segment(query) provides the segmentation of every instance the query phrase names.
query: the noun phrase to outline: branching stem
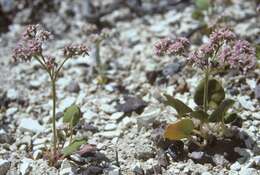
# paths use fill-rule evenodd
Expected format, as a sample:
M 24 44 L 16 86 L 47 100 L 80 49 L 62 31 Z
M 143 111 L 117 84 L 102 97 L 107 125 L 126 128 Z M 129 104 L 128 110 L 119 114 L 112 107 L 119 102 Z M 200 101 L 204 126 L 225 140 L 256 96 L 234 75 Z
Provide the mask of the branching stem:
M 203 102 L 203 106 L 204 112 L 207 112 L 208 108 L 208 89 L 209 75 L 209 71 L 207 68 L 205 71 L 204 89 Z

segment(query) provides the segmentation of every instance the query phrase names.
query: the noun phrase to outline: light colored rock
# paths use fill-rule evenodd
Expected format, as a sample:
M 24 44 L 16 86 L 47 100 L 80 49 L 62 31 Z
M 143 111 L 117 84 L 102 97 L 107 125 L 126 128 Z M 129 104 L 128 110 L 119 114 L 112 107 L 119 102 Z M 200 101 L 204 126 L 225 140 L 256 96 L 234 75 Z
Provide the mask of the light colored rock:
M 57 111 L 62 112 L 67 108 L 74 104 L 76 102 L 76 98 L 74 97 L 66 97 L 66 98 L 62 100 L 60 104 L 59 109 L 59 110 Z
M 115 137 L 119 137 L 121 135 L 121 131 L 117 130 L 113 131 L 110 131 L 100 132 L 93 135 L 96 136 L 94 135 L 99 136 L 109 139 L 111 139 Z
M 100 106 L 100 110 L 103 111 L 108 114 L 111 114 L 117 111 L 116 110 L 112 105 L 107 104 L 103 104 Z
M 18 99 L 19 95 L 19 92 L 15 89 L 9 89 L 7 92 L 7 98 L 11 100 L 15 100 Z
M 42 157 L 42 151 L 41 150 L 37 150 L 33 152 L 33 159 L 36 160 Z
M 42 80 L 41 82 L 38 78 L 37 80 L 33 80 L 29 82 L 31 88 L 36 89 L 37 89 L 41 86 L 42 82 Z
M 37 120 L 34 120 L 30 118 L 24 118 L 22 119 L 21 120 L 19 126 L 20 130 L 23 131 L 28 131 L 33 133 L 37 133 L 44 132 L 45 128 L 41 125 L 39 124 Z
M 161 116 L 159 115 L 161 111 L 161 109 L 160 108 L 150 111 L 145 111 L 141 116 L 137 118 L 137 124 L 139 129 L 143 128 L 141 127 L 146 127 L 156 119 L 156 117 Z
M 252 113 L 252 115 L 255 119 L 260 120 L 260 112 L 255 112 L 257 113 Z
M 228 173 L 228 175 L 240 175 L 238 174 L 239 172 L 232 170 L 231 169 Z
M 234 162 L 236 163 L 233 163 L 230 167 L 231 170 L 238 171 L 241 169 L 241 166 L 239 162 Z
M 114 92 L 114 89 L 113 84 L 108 84 L 104 86 L 105 90 L 107 90 L 109 92 Z
M 204 152 L 199 151 L 195 151 L 193 152 L 188 156 L 194 159 L 197 159 L 198 160 L 202 158 L 204 154 Z
M 127 129 L 133 125 L 137 122 L 135 118 L 126 117 L 124 118 L 123 119 L 120 123 L 120 127 L 122 130 L 126 130 Z
M 34 146 L 42 144 L 46 144 L 47 142 L 51 140 L 51 138 L 36 138 L 35 140 L 34 138 L 33 144 Z
M 24 158 L 23 160 L 22 158 L 21 164 L 19 166 L 19 171 L 21 175 L 29 175 L 30 172 L 32 167 L 31 166 L 31 165 L 33 161 L 32 159 Z
M 3 159 L 0 159 L 0 175 L 6 175 L 6 174 L 9 169 L 11 165 L 11 162 Z
M 237 98 L 239 102 L 242 106 L 244 108 L 249 110 L 254 111 L 255 109 L 253 105 L 252 101 L 251 101 L 249 96 L 238 96 Z
M 12 108 L 8 108 L 6 111 L 6 116 L 11 116 L 15 114 L 18 110 L 18 108 L 14 107 L 10 107 Z
M 82 157 L 78 154 L 72 154 L 74 155 L 70 155 L 70 159 L 76 162 L 79 162 L 84 163 L 85 161 L 83 157 Z
M 239 171 L 239 175 L 258 175 L 258 173 L 256 169 L 252 168 L 243 168 Z
M 110 175 L 120 175 L 120 168 L 119 168 L 115 166 L 113 166 L 108 172 L 107 174 Z
M 135 157 L 140 160 L 147 160 L 153 157 L 154 157 L 155 151 L 153 147 L 147 144 L 143 144 L 146 143 L 141 141 L 141 143 L 137 143 L 135 146 Z
M 76 172 L 75 174 L 76 169 L 75 165 L 70 162 L 70 161 L 66 159 L 65 158 L 62 162 L 60 170 L 59 175 L 76 175 Z
M 200 175 L 213 175 L 209 172 L 204 172 Z
M 32 137 L 28 135 L 23 136 L 20 140 L 19 140 L 17 144 L 19 145 L 24 144 L 25 144 L 29 146 L 30 146 L 32 141 Z
M 260 167 L 260 155 L 258 156 L 253 157 L 253 160 L 256 166 Z
M 116 112 L 112 114 L 110 118 L 112 120 L 117 120 L 121 118 L 122 116 L 123 118 L 124 112 Z
M 105 125 L 104 130 L 107 131 L 111 131 L 116 129 L 117 127 L 117 125 L 113 123 L 109 123 Z
M 87 108 L 86 112 L 83 113 L 83 119 L 84 117 L 85 121 L 89 122 L 87 121 L 94 121 L 92 120 L 98 117 L 98 114 L 88 109 Z

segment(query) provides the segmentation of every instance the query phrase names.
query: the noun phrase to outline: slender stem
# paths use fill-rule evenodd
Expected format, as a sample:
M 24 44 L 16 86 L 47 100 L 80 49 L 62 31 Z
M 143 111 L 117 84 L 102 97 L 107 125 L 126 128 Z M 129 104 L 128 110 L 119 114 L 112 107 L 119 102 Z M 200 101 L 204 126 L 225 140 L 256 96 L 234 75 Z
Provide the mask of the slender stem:
M 43 61 L 37 56 L 35 56 L 35 59 L 41 64 L 42 68 L 46 70 L 47 72 L 48 70 L 48 69 L 44 63 L 45 62 L 41 62 Z
M 40 55 L 42 59 L 44 64 L 46 65 L 46 61 L 43 55 L 41 53 Z
M 70 127 L 70 138 L 69 142 L 71 145 L 72 141 L 73 131 L 73 127 L 71 123 L 69 127 Z
M 105 76 L 104 75 L 104 68 L 101 61 L 100 56 L 100 42 L 96 42 L 95 46 L 96 48 L 96 52 L 95 50 L 96 54 L 95 55 L 96 61 L 98 72 L 98 74 L 101 76 L 102 80 Z
M 205 71 L 204 89 L 203 102 L 204 113 L 205 112 L 207 112 L 208 108 L 208 86 L 209 76 L 209 72 L 207 68 Z
M 57 152 L 57 137 L 56 122 L 56 86 L 55 79 L 51 78 L 52 92 L 52 98 L 53 104 L 52 109 L 53 107 L 52 113 L 53 111 L 52 115 L 52 119 L 53 135 L 53 152 L 55 156 Z
M 59 72 L 65 63 L 70 57 L 66 57 L 68 58 L 65 58 L 61 64 L 59 66 L 54 74 L 54 80 L 56 80 Z
M 100 43 L 98 42 L 96 42 L 95 46 L 96 52 L 95 50 L 96 54 L 95 52 L 96 62 L 97 66 L 99 70 L 97 71 L 100 71 L 101 60 L 100 59 Z

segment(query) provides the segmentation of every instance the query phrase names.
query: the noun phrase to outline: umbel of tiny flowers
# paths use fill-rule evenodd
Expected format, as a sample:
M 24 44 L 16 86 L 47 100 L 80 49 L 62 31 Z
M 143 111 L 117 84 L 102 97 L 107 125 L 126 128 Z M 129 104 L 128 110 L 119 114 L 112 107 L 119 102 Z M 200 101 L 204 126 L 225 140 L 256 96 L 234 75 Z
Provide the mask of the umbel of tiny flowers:
M 191 133 L 199 134 L 207 140 L 207 135 L 203 130 L 203 123 L 214 122 L 220 122 L 224 134 L 225 128 L 225 121 L 231 121 L 230 117 L 225 115 L 229 107 L 233 105 L 234 101 L 230 99 L 225 99 L 224 101 L 225 95 L 224 90 L 220 83 L 215 79 L 210 79 L 211 74 L 226 67 L 239 70 L 244 74 L 254 69 L 256 65 L 256 53 L 254 48 L 245 40 L 240 40 L 229 28 L 221 28 L 214 31 L 209 37 L 209 41 L 203 44 L 195 50 L 190 52 L 189 49 L 189 42 L 187 38 L 169 39 L 162 39 L 155 44 L 155 52 L 157 56 L 168 55 L 178 55 L 186 57 L 186 61 L 190 64 L 202 70 L 204 73 L 205 78 L 196 89 L 194 99 L 197 105 L 201 105 L 200 110 L 194 111 L 179 100 L 166 95 L 166 104 L 175 108 L 181 118 L 186 117 L 195 117 L 201 121 L 200 127 L 200 131 L 195 130 L 192 120 L 187 119 L 179 121 L 173 125 L 169 125 L 168 129 L 166 129 L 166 138 L 179 139 L 187 137 L 192 139 L 190 136 Z M 209 116 L 208 112 L 209 107 L 216 109 Z M 170 130 L 176 131 L 174 136 Z M 229 115 L 234 118 L 235 115 Z M 185 127 L 187 129 L 180 130 Z M 189 130 L 188 128 L 193 128 Z
M 55 115 L 56 113 L 56 83 L 59 73 L 66 61 L 77 56 L 84 55 L 88 55 L 88 49 L 85 45 L 79 44 L 78 45 L 74 44 L 69 45 L 64 47 L 63 52 L 63 59 L 58 62 L 56 58 L 50 55 L 45 55 L 43 49 L 43 45 L 46 41 L 50 40 L 52 36 L 50 32 L 43 30 L 40 25 L 29 25 L 26 29 L 21 38 L 19 42 L 13 51 L 13 57 L 14 61 L 18 62 L 19 61 L 23 61 L 27 62 L 33 59 L 37 60 L 43 69 L 47 72 L 49 76 L 51 81 L 52 99 L 53 104 L 52 109 L 52 120 L 53 142 L 53 157 L 55 158 L 57 155 L 57 140 L 56 119 Z

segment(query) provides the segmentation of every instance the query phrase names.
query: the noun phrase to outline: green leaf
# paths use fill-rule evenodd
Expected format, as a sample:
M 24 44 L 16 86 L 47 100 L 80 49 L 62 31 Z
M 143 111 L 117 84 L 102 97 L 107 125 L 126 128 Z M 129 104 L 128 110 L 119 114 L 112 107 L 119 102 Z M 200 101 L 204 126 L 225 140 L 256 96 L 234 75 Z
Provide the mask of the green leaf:
M 225 93 L 224 89 L 219 82 L 215 79 L 209 79 L 208 84 L 208 101 L 209 107 L 214 108 L 214 109 L 223 101 L 225 97 Z M 203 79 L 199 84 L 196 89 L 195 92 L 194 96 L 194 100 L 197 105 L 202 106 L 203 104 L 204 88 L 204 84 L 205 80 Z
M 192 13 L 192 17 L 193 19 L 202 21 L 204 19 L 204 15 L 201 10 L 194 10 Z
M 196 5 L 198 9 L 203 10 L 207 10 L 210 6 L 210 1 L 208 0 L 195 0 L 195 5 Z
M 207 113 L 202 110 L 197 110 L 190 113 L 190 115 L 191 117 L 196 118 L 202 121 L 203 122 L 207 121 L 209 116 Z
M 64 148 L 63 147 L 62 153 L 65 157 L 70 155 L 77 151 L 80 147 L 82 145 L 86 143 L 87 141 L 84 139 L 80 139 L 78 138 L 73 140 L 71 144 Z
M 260 59 L 260 44 L 258 44 L 255 46 L 256 50 L 256 57 L 259 61 Z
M 223 120 L 226 113 L 229 108 L 232 107 L 235 102 L 234 100 L 230 99 L 226 99 L 217 107 L 219 108 L 216 108 L 210 116 L 209 118 L 209 122 L 219 122 Z
M 185 115 L 186 114 L 193 111 L 192 110 L 191 108 L 190 108 L 181 101 L 170 96 L 171 95 L 164 94 L 164 96 L 165 96 L 167 100 L 163 102 L 165 103 L 165 104 L 170 106 L 174 108 L 177 112 L 180 117 L 184 117 Z
M 164 133 L 164 137 L 170 140 L 178 140 L 189 137 L 191 134 L 194 128 L 194 125 L 192 120 L 187 118 L 179 120 L 178 121 L 174 123 L 167 126 Z
M 231 113 L 229 114 L 224 116 L 224 123 L 227 124 L 232 122 L 239 117 L 236 113 Z
M 63 116 L 63 122 L 68 123 L 73 126 L 75 126 L 79 121 L 82 115 L 80 109 L 77 105 L 73 105 L 65 109 Z

